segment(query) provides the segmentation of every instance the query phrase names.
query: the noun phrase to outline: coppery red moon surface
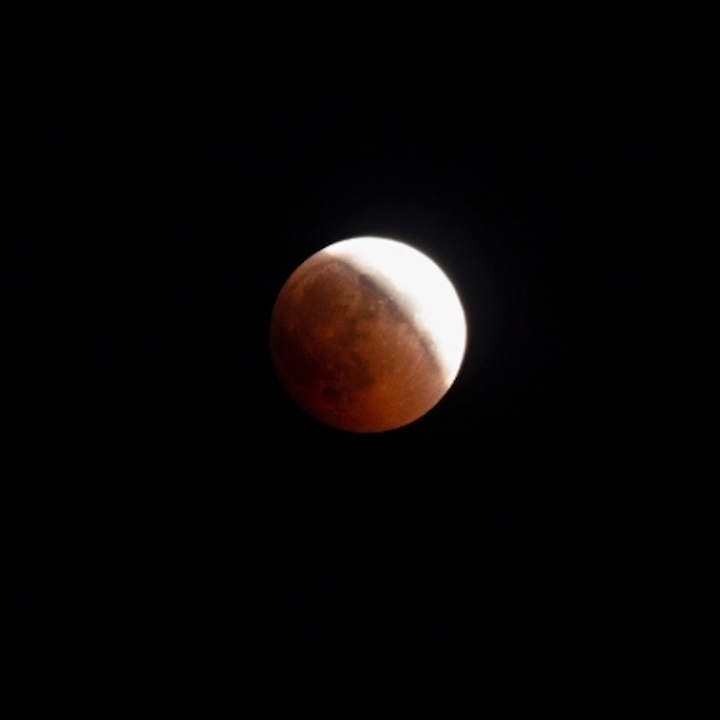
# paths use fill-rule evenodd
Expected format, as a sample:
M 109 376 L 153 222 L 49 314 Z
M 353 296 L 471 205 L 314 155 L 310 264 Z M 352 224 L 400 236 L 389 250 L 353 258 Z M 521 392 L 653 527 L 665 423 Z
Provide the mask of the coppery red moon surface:
M 367 237 L 340 241 L 323 249 L 301 264 L 284 284 L 272 311 L 270 336 L 271 354 L 282 384 L 298 404 L 317 419 L 336 428 L 361 433 L 381 432 L 404 426 L 423 416 L 444 396 L 457 375 L 465 351 L 466 329 L 463 308 L 450 281 L 435 263 L 414 248 L 398 241 Z

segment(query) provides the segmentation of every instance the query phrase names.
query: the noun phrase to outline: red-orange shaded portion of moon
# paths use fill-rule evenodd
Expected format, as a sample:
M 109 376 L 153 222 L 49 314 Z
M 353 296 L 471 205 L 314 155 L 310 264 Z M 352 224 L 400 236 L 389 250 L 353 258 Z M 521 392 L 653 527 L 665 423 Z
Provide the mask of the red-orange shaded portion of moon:
M 270 339 L 272 357 L 281 382 L 295 401 L 311 415 L 330 426 L 349 431 L 367 433 L 386 431 L 409 424 L 425 414 L 443 397 L 452 381 L 444 371 L 432 341 L 403 301 L 381 277 L 374 277 L 364 268 L 338 255 L 321 251 L 299 266 L 281 290 L 272 313 Z

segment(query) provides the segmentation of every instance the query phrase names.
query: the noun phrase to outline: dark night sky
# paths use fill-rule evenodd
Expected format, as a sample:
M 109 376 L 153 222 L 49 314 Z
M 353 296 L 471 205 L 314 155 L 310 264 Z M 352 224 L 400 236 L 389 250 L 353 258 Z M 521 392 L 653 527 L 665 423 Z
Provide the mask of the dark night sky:
M 706 164 L 701 23 L 631 3 L 619 13 L 502 12 L 474 14 L 338 4 L 335 10 L 288 12 L 277 2 L 263 10 L 163 14 L 119 10 L 24 25 L 10 69 L 21 91 L 9 110 L 15 125 L 9 239 L 2 286 L 9 313 L 5 396 L 12 420 L 5 483 L 13 516 L 11 591 L 17 603 L 18 666 L 75 694 L 92 687 L 110 698 L 143 697 L 151 685 L 171 705 L 196 697 L 225 716 L 263 717 L 260 707 L 330 699 L 339 718 L 371 699 L 388 710 L 419 702 L 446 718 L 463 706 L 519 713 L 541 689 L 548 708 L 571 686 L 595 698 L 693 676 L 698 665 L 710 530 L 701 418 L 703 369 L 697 355 L 704 272 L 697 173 Z M 433 257 L 455 282 L 469 317 L 469 348 L 459 378 L 444 400 L 417 424 L 379 436 L 355 436 L 324 427 L 295 407 L 274 376 L 268 349 L 268 322 L 274 299 L 287 276 L 309 255 L 335 240 L 367 234 L 407 240 Z

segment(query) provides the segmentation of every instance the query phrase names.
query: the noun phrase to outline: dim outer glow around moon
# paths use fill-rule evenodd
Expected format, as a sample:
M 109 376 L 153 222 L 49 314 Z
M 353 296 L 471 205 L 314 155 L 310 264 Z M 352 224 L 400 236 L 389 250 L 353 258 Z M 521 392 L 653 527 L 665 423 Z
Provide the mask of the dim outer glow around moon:
M 445 395 L 459 372 L 466 346 L 466 324 L 463 309 L 453 285 L 440 268 L 423 253 L 402 242 L 374 237 L 359 237 L 330 244 L 300 265 L 285 283 L 275 303 L 271 320 L 270 341 L 273 360 L 282 384 L 298 404 L 317 419 L 336 428 L 361 433 L 381 432 L 404 426 L 423 416 Z

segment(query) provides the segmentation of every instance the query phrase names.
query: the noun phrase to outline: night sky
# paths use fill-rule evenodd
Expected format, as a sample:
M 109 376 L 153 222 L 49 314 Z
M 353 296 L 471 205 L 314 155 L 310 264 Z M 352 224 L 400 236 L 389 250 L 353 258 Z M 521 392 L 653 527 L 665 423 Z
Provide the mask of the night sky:
M 699 170 L 707 165 L 702 23 L 633 2 L 600 14 L 542 9 L 464 12 L 339 3 L 331 10 L 269 3 L 258 11 L 109 11 L 31 20 L 19 29 L 9 71 L 20 93 L 9 102 L 12 158 L 2 281 L 6 341 L 3 404 L 10 415 L 4 484 L 13 521 L 8 554 L 15 664 L 51 701 L 59 693 L 79 709 L 99 692 L 101 709 L 123 701 L 158 711 L 198 701 L 208 717 L 266 717 L 278 703 L 299 712 L 328 703 L 338 717 L 373 717 L 422 706 L 434 717 L 456 718 L 462 707 L 492 717 L 526 717 L 529 708 L 550 712 L 577 689 L 576 718 L 630 688 L 660 698 L 665 686 L 693 678 L 701 664 L 711 528 L 702 408 L 709 393 L 697 347 L 707 332 Z M 411 426 L 380 435 L 353 435 L 325 427 L 301 411 L 279 385 L 269 354 L 269 318 L 275 298 L 290 273 L 308 256 L 332 242 L 362 234 L 405 240 L 433 257 L 454 282 L 468 315 L 468 350 L 457 381 L 435 409 Z

